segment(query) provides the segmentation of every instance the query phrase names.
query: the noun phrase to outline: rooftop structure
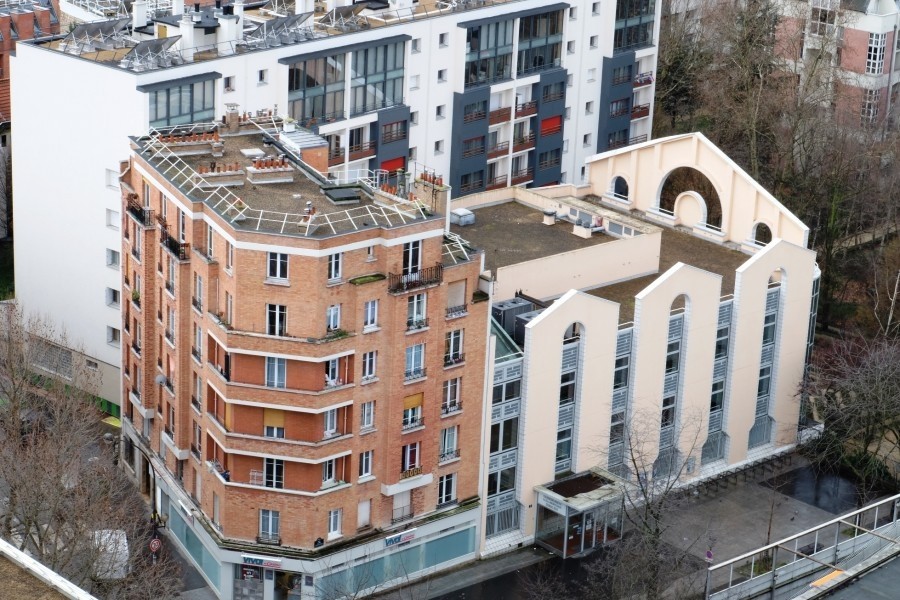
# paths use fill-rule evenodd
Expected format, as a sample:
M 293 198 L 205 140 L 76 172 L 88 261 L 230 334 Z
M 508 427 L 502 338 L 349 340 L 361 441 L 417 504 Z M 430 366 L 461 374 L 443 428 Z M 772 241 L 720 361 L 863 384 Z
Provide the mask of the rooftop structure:
M 11 598 L 27 598 L 31 600 L 96 600 L 96 598 L 16 548 L 4 540 L 0 539 L 0 574 L 3 578 L 4 596 Z

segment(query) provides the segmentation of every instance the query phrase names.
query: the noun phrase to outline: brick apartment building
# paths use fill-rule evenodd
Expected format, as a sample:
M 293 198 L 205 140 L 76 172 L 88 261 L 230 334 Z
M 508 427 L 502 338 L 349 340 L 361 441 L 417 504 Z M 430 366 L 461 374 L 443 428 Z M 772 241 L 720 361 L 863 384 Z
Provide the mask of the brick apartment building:
M 428 196 L 429 206 L 400 199 L 388 185 L 374 186 L 375 200 L 346 198 L 332 190 L 333 200 L 319 192 L 323 181 L 306 163 L 328 169 L 324 141 L 306 133 L 282 134 L 283 146 L 261 133 L 225 136 L 205 126 L 197 133 L 157 134 L 134 141 L 135 150 L 122 178 L 123 336 L 124 455 L 169 520 L 169 529 L 190 551 L 221 598 L 330 597 L 352 586 L 356 592 L 422 571 L 474 557 L 479 519 L 479 457 L 488 302 L 472 303 L 481 267 L 481 253 L 453 246 L 444 236 L 446 190 Z M 402 564 L 386 553 L 400 539 L 406 547 Z M 430 183 L 409 184 L 424 198 Z M 275 573 L 274 580 L 264 580 L 262 566 Z

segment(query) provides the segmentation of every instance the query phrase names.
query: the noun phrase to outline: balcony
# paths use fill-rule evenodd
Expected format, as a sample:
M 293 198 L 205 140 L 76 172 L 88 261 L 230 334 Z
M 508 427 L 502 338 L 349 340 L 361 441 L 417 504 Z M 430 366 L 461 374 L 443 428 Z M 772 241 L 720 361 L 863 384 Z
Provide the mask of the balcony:
M 174 295 L 175 292 L 174 287 L 174 281 L 172 280 L 166 280 L 165 284 L 165 288 L 170 294 Z
M 406 292 L 433 285 L 438 285 L 442 283 L 443 273 L 443 266 L 440 264 L 418 270 L 414 272 L 405 274 L 396 274 L 390 273 L 388 276 L 388 291 L 393 294 Z
M 417 466 L 401 471 L 400 476 L 400 480 L 406 479 L 420 475 L 423 473 L 423 469 L 421 466 Z
M 620 107 L 614 110 L 610 110 L 610 118 L 614 118 L 626 115 L 629 111 L 626 105 Z
M 388 98 L 385 98 L 380 101 L 374 102 L 370 104 L 360 105 L 352 105 L 350 115 L 352 117 L 379 110 L 396 106 L 399 106 L 403 104 L 403 98 L 396 100 Z
M 650 104 L 649 103 L 645 104 L 639 105 L 633 107 L 631 114 L 631 119 L 634 120 L 642 118 L 649 116 L 650 108 Z
M 460 449 L 457 448 L 452 450 L 442 451 L 439 457 L 439 463 L 444 463 L 460 458 Z
M 537 101 L 531 101 L 520 104 L 517 104 L 515 108 L 515 118 L 522 118 L 534 115 L 537 113 Z
M 164 384 L 164 386 L 170 393 L 174 395 L 174 382 L 168 377 L 166 377 Z
M 541 137 L 547 137 L 552 136 L 558 134 L 562 132 L 562 125 L 559 126 L 549 127 L 541 130 Z
M 489 116 L 489 125 L 494 125 L 510 121 L 511 120 L 512 112 L 511 107 L 503 107 L 490 111 Z
M 398 131 L 391 131 L 383 134 L 381 138 L 381 143 L 390 143 L 407 139 L 407 133 L 406 129 Z
M 414 513 L 411 505 L 401 507 L 395 508 L 394 507 L 391 521 L 393 525 L 394 524 L 412 518 Z M 402 473 L 400 478 L 403 478 Z
M 470 123 L 478 121 L 483 119 L 486 117 L 486 113 L 483 111 L 479 111 L 475 112 L 469 113 L 463 116 L 463 123 Z
M 640 143 L 647 141 L 647 136 L 646 134 L 637 136 L 631 138 L 627 140 L 623 140 L 611 142 L 608 147 L 608 150 L 619 148 Z
M 533 180 L 533 169 L 529 168 L 513 174 L 511 180 L 510 185 L 519 185 L 527 182 Z
M 343 164 L 345 156 L 345 149 L 341 147 L 337 147 L 339 148 L 334 148 L 329 151 L 328 160 L 328 165 L 329 167 L 338 165 Z
M 509 142 L 501 142 L 489 148 L 487 152 L 489 161 L 491 159 L 500 157 L 508 154 L 509 148 Z
M 462 154 L 462 158 L 469 158 L 481 155 L 485 153 L 485 148 L 484 143 L 476 146 L 468 148 L 464 148 Z
M 441 409 L 441 415 L 445 416 L 457 413 L 462 410 L 462 404 L 461 400 L 455 400 L 455 401 L 447 403 L 442 404 Z
M 416 367 L 418 368 L 409 369 L 404 372 L 404 381 L 407 382 L 425 378 L 427 375 L 427 369 L 424 367 Z
M 501 175 L 489 180 L 485 188 L 487 190 L 492 190 L 507 187 L 508 181 L 507 175 Z
M 465 353 L 461 352 L 454 352 L 445 355 L 444 360 L 444 366 L 448 367 L 460 364 L 465 362 Z
M 614 86 L 619 85 L 633 81 L 633 77 L 629 74 L 628 74 L 613 78 L 611 84 Z
M 137 201 L 128 201 L 127 206 L 127 211 L 129 215 L 135 219 L 138 223 L 144 227 L 149 227 L 153 225 L 153 217 L 154 211 L 148 208 L 143 207 Z
M 564 91 L 560 92 L 557 92 L 544 94 L 542 99 L 544 103 L 547 103 L 563 99 L 565 96 L 565 92 Z
M 131 253 L 134 258 L 138 261 L 142 260 L 141 259 L 141 251 L 139 246 L 135 245 L 133 245 L 131 249 Z
M 336 111 L 323 115 L 299 120 L 298 125 L 307 129 L 316 130 L 321 124 L 334 122 L 346 118 L 343 111 Z
M 538 166 L 538 170 L 545 170 L 553 168 L 560 165 L 561 161 L 560 157 L 555 157 L 550 159 L 540 162 Z
M 257 543 L 261 544 L 270 545 L 281 545 L 281 539 L 279 534 L 270 532 L 260 532 L 256 539 Z
M 484 186 L 483 180 L 477 180 L 464 184 L 460 185 L 460 193 L 463 194 L 471 193 L 477 191 L 482 190 Z
M 403 431 L 407 431 L 418 428 L 424 426 L 424 418 L 420 417 L 413 418 L 405 418 L 402 420 L 401 429 Z
M 161 239 L 160 239 L 162 246 L 175 256 L 180 261 L 185 261 L 189 259 L 190 248 L 190 244 L 180 242 L 170 235 L 164 228 L 161 232 Z
M 446 310 L 446 319 L 454 318 L 464 316 L 467 314 L 467 304 L 461 304 L 463 305 L 448 307 Z
M 531 132 L 526 135 L 515 139 L 513 142 L 513 153 L 517 153 L 535 148 L 535 136 L 534 132 Z
M 633 83 L 634 88 L 644 87 L 653 83 L 654 79 L 654 75 L 652 71 L 641 73 L 634 77 Z
M 410 332 L 428 328 L 429 326 L 429 319 L 426 317 L 413 317 L 413 318 L 407 318 L 406 329 L 409 333 Z
M 375 156 L 376 152 L 376 143 L 371 141 L 356 145 L 349 146 L 349 161 L 355 161 Z

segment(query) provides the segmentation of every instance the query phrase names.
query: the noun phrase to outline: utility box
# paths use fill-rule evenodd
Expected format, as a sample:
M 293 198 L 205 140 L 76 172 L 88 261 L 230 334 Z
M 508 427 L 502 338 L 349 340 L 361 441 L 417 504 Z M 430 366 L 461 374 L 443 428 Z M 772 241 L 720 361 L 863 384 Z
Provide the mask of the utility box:
M 473 212 L 464 208 L 458 208 L 451 211 L 450 218 L 450 223 L 461 227 L 471 225 L 475 223 L 475 216 Z

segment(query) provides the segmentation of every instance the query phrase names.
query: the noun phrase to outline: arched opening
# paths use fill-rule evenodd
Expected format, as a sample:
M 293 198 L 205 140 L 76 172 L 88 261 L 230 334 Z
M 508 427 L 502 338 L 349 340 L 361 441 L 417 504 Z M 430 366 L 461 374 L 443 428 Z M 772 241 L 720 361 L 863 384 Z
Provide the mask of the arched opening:
M 772 241 L 772 232 L 768 225 L 762 222 L 760 222 L 756 224 L 755 223 L 752 234 L 752 238 L 755 244 L 760 246 L 764 246 Z
M 661 188 L 659 200 L 659 207 L 662 211 L 674 214 L 677 199 L 686 192 L 693 192 L 701 198 L 706 206 L 706 224 L 720 229 L 722 222 L 722 211 L 719 196 L 712 182 L 701 172 L 691 167 L 679 167 L 670 172 L 667 176 Z
M 628 200 L 629 188 L 627 181 L 622 176 L 616 176 L 611 183 L 610 190 L 613 196 L 621 200 Z

